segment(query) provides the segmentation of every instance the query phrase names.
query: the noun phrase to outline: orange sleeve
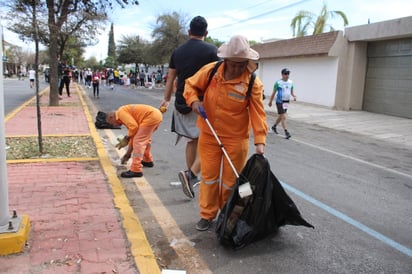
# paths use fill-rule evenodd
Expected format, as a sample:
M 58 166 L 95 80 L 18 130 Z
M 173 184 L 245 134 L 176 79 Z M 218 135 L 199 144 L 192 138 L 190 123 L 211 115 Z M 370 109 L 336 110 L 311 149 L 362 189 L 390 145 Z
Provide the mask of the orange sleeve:
M 192 103 L 196 101 L 200 101 L 200 100 L 199 96 L 203 96 L 206 88 L 208 87 L 209 74 L 217 62 L 213 62 L 205 65 L 200 69 L 192 76 L 185 81 L 185 87 L 183 95 L 185 99 L 188 106 L 191 106 Z
M 263 89 L 263 85 L 260 79 L 256 77 L 249 100 L 249 111 L 250 119 L 254 135 L 254 144 L 265 144 L 267 135 L 268 129 L 266 118 L 266 113 L 264 109 L 263 101 L 262 97 Z

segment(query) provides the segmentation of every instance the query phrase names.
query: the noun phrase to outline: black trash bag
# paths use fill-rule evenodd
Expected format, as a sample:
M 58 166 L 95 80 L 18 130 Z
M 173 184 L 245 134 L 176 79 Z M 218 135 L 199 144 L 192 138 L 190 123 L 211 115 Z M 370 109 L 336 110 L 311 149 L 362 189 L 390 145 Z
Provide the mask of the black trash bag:
M 253 154 L 249 159 L 246 165 L 240 174 L 232 193 L 229 199 L 224 206 L 217 219 L 216 228 L 217 239 L 222 245 L 229 246 L 235 249 L 240 249 L 253 242 L 264 238 L 275 233 L 279 227 L 286 225 L 300 225 L 313 228 L 315 227 L 303 219 L 295 204 L 287 194 L 278 180 L 272 172 L 268 161 L 263 155 Z M 249 182 L 253 191 L 252 196 L 241 198 L 238 193 L 239 185 Z
M 120 127 L 116 126 L 114 126 L 110 124 L 106 121 L 106 118 L 107 114 L 101 111 L 98 111 L 96 117 L 96 119 L 95 124 L 96 128 L 101 129 L 120 129 Z

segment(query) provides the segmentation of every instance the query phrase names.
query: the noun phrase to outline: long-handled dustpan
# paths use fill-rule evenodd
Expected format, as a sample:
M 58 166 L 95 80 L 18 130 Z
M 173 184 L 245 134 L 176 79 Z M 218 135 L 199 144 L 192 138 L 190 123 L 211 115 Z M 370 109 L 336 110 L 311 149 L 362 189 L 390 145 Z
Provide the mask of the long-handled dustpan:
M 208 119 L 205 111 L 203 107 L 201 105 L 199 109 L 201 116 L 202 116 L 213 134 L 226 158 L 234 173 L 237 179 L 239 179 L 239 175 L 232 162 L 224 147 L 211 124 Z
M 225 148 L 213 127 L 207 117 L 207 115 L 203 107 L 201 105 L 199 108 L 200 113 L 202 117 L 205 121 L 210 129 L 223 153 L 224 154 L 236 177 L 236 183 L 239 187 L 240 183 L 239 181 L 240 179 L 239 174 L 233 164 Z M 222 225 L 223 226 L 220 231 L 220 234 L 222 238 L 226 228 L 226 225 L 229 213 L 229 208 L 228 206 L 224 207 L 226 208 Z M 250 184 L 247 180 L 246 178 L 242 178 L 244 181 L 242 185 L 248 185 L 247 190 L 245 195 L 242 194 L 241 196 L 246 197 L 251 195 L 252 193 L 252 189 L 250 188 Z M 239 194 L 241 194 L 240 191 Z

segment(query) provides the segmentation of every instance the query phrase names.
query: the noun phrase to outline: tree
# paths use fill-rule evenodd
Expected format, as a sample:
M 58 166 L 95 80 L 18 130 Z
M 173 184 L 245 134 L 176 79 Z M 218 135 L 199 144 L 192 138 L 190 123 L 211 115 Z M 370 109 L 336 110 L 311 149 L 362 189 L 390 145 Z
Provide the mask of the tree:
M 313 29 L 312 35 L 323 33 L 326 32 L 327 27 L 329 27 L 328 31 L 332 31 L 335 29 L 331 25 L 327 24 L 328 20 L 333 19 L 336 15 L 342 18 L 345 27 L 348 25 L 348 20 L 344 12 L 340 11 L 328 11 L 326 3 L 324 4 L 319 15 L 313 13 L 308 11 L 299 11 L 296 15 L 292 20 L 290 25 L 293 31 L 293 37 L 300 37 L 308 35 L 310 29 Z
M 185 31 L 188 21 L 186 16 L 182 16 L 175 12 L 171 12 L 173 13 L 160 15 L 156 20 L 156 24 L 160 24 L 152 30 L 152 37 L 155 38 L 153 42 L 151 51 L 155 52 L 158 57 L 160 58 L 159 63 L 167 63 L 173 50 L 188 39 L 188 35 Z
M 112 22 L 109 34 L 108 47 L 108 54 L 106 61 L 107 66 L 110 67 L 115 68 L 116 66 L 116 62 L 115 64 L 116 58 L 116 47 L 114 37 L 114 26 Z
M 81 61 L 83 57 L 84 52 L 85 52 L 84 48 L 81 44 L 83 43 L 81 42 L 80 42 L 76 36 L 71 36 L 73 37 L 68 37 L 68 38 L 65 42 L 64 50 L 60 55 L 62 59 L 62 60 L 66 60 L 68 64 L 73 65 L 78 65 Z
M 35 43 L 35 55 L 34 64 L 32 63 L 30 67 L 34 68 L 35 74 L 35 79 L 39 80 L 39 27 L 37 17 L 38 11 L 37 13 L 37 8 L 41 9 L 41 5 L 40 0 L 20 0 L 16 5 L 16 12 L 19 12 L 25 14 L 29 20 L 31 28 L 31 32 L 29 33 L 31 37 Z M 43 145 L 42 139 L 41 120 L 40 103 L 39 90 L 39 81 L 35 81 L 37 120 L 38 137 L 39 153 L 43 155 Z
M 147 54 L 148 42 L 142 39 L 138 36 L 122 36 L 121 40 L 119 41 L 119 45 L 117 49 L 118 55 L 117 62 L 124 64 L 130 64 L 134 63 L 137 69 L 139 63 L 144 63 L 144 58 Z
M 97 61 L 96 57 L 93 56 L 91 57 L 85 61 L 84 66 L 92 69 L 93 71 L 97 69 L 100 70 L 103 68 L 101 63 Z
M 70 41 L 77 40 L 76 43 L 71 43 L 70 48 L 76 47 L 78 49 L 89 45 L 93 45 L 97 42 L 95 38 L 103 28 L 101 23 L 107 19 L 107 15 L 101 12 L 95 14 L 91 14 L 80 10 L 75 13 L 68 14 L 66 22 L 62 26 L 61 32 L 58 37 L 58 53 L 62 58 L 67 59 L 63 57 Z M 24 1 L 14 0 L 8 3 L 8 8 L 18 12 L 18 17 L 13 13 L 9 13 L 6 17 L 8 22 L 10 22 L 9 29 L 19 35 L 19 38 L 23 41 L 33 41 L 33 29 L 31 25 L 26 23 L 26 22 L 31 20 L 30 14 L 28 14 L 26 9 L 22 8 Z M 45 5 L 38 1 L 38 7 L 36 7 L 36 12 L 38 31 L 38 38 L 41 44 L 49 47 L 50 40 L 49 29 L 47 23 L 47 14 L 48 12 Z
M 85 26 L 85 23 L 92 21 L 103 16 L 107 17 L 107 11 L 113 7 L 113 2 L 118 4 L 123 8 L 130 4 L 133 5 L 139 5 L 138 1 L 122 0 L 110 1 L 112 0 L 96 0 L 92 1 L 78 0 L 36 0 L 38 16 L 38 36 L 43 38 L 39 40 L 49 47 L 50 61 L 50 92 L 49 105 L 53 106 L 57 106 L 59 102 L 58 91 L 58 75 L 57 71 L 58 63 L 58 56 L 61 56 L 65 46 L 70 37 L 80 33 L 86 33 L 88 37 L 92 37 L 93 31 L 97 29 L 96 24 L 87 25 L 87 28 L 80 29 L 75 26 Z M 20 37 L 33 41 L 34 30 L 32 28 L 26 30 L 20 34 Z M 8 0 L 6 4 L 11 8 L 26 1 L 18 0 Z M 86 41 L 84 35 L 77 41 Z M 16 16 L 24 24 L 26 21 Z
M 35 87 L 36 89 L 36 105 L 37 117 L 38 137 L 39 153 L 43 155 L 43 142 L 42 138 L 41 117 L 40 105 L 39 86 L 39 46 L 39 29 L 38 27 L 36 14 L 37 14 L 36 10 L 36 6 L 39 4 L 39 0 L 29 0 L 27 1 L 20 1 L 23 2 L 21 3 L 26 2 L 31 5 L 32 11 L 32 26 L 34 30 L 35 52 L 35 79 L 37 79 Z
M 210 37 L 212 36 L 208 36 L 205 38 L 205 42 L 211 43 L 212 44 L 216 46 L 216 47 L 220 47 L 224 42 L 220 41 L 217 39 Z

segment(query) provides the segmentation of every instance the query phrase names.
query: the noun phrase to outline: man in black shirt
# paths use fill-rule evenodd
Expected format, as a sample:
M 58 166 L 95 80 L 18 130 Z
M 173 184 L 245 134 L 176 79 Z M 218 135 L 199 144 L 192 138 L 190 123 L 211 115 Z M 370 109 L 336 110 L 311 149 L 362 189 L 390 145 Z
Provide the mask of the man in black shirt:
M 199 130 L 196 125 L 198 115 L 191 111 L 191 107 L 187 106 L 183 95 L 185 80 L 194 74 L 204 65 L 218 60 L 217 49 L 214 45 L 204 42 L 204 39 L 207 35 L 207 20 L 201 16 L 195 16 L 190 23 L 189 35 L 190 39 L 173 51 L 170 60 L 168 74 L 163 101 L 160 106 L 167 108 L 169 104 L 173 90 L 175 80 L 176 80 L 175 107 L 173 111 L 172 126 L 172 131 L 178 135 L 178 139 L 184 136 L 187 140 L 185 155 L 186 157 L 187 170 L 179 172 L 178 176 L 182 184 L 183 192 L 190 198 L 194 198 L 193 185 L 199 181 L 197 176 L 200 172 L 200 162 L 197 153 L 197 146 L 199 134 Z

